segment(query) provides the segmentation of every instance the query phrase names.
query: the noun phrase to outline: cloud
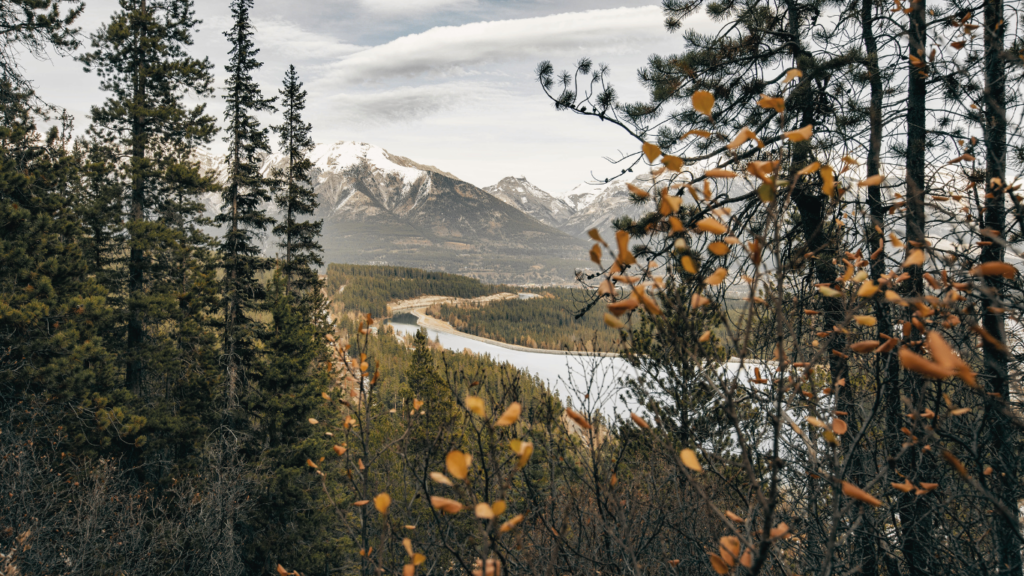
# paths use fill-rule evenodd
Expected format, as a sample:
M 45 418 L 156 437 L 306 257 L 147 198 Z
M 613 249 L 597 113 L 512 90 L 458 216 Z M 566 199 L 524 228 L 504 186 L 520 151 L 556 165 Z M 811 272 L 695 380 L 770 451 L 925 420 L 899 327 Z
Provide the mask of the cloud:
M 477 0 L 361 0 L 360 4 L 363 9 L 369 12 L 393 15 L 452 9 L 462 9 L 471 7 L 477 4 Z
M 347 82 L 373 81 L 431 73 L 449 74 L 463 67 L 511 59 L 540 58 L 571 50 L 585 54 L 590 52 L 628 49 L 635 46 L 647 48 L 652 37 L 662 38 L 666 37 L 660 6 L 646 6 L 559 14 L 550 16 L 498 21 L 479 22 L 458 26 L 436 27 L 419 34 L 404 36 L 387 43 L 352 54 L 333 65 L 328 73 L 332 80 Z
M 367 49 L 366 47 L 338 42 L 334 37 L 309 31 L 291 22 L 281 19 L 272 19 L 268 20 L 258 20 L 253 23 L 256 29 L 256 43 L 260 48 L 263 55 L 322 60 L 342 58 Z
M 330 99 L 328 107 L 349 124 L 356 124 L 366 126 L 383 126 L 400 122 L 406 123 L 416 121 L 435 114 L 475 104 L 489 99 L 494 100 L 504 95 L 501 88 L 474 83 L 458 82 L 440 84 L 417 86 L 404 86 L 393 89 L 368 93 L 348 93 L 335 95 Z

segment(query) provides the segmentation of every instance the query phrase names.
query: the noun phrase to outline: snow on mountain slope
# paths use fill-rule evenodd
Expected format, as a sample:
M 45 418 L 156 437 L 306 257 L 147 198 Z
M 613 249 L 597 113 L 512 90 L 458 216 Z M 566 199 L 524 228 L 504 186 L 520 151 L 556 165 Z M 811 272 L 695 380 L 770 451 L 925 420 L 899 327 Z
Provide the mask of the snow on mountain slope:
M 546 224 L 557 227 L 563 222 L 570 218 L 575 211 L 570 205 L 535 186 L 524 177 L 506 177 L 494 185 L 483 188 L 484 191 L 504 202 L 519 209 L 529 215 Z
M 624 216 L 636 219 L 656 208 L 653 202 L 657 195 L 653 193 L 651 202 L 646 204 L 636 204 L 627 186 L 631 184 L 645 190 L 651 190 L 652 178 L 650 174 L 642 173 L 629 180 L 619 179 L 607 184 L 582 184 L 569 191 L 564 197 L 576 205 L 576 210 L 572 217 L 561 224 L 560 229 L 571 235 L 585 236 L 588 230 L 596 228 L 603 234 L 610 233 L 613 221 Z M 684 203 L 691 202 L 689 196 L 683 195 Z

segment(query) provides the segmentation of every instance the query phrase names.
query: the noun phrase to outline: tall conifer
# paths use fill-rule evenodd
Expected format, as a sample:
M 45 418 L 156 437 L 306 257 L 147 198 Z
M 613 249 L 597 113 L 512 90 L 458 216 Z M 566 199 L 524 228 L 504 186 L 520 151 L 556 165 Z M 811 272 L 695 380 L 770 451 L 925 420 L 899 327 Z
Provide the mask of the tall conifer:
M 224 275 L 222 292 L 224 300 L 224 339 L 222 352 L 227 378 L 227 408 L 231 410 L 237 406 L 238 389 L 254 366 L 256 329 L 254 322 L 246 313 L 258 308 L 266 296 L 257 276 L 270 268 L 269 260 L 262 255 L 258 237 L 275 221 L 265 213 L 263 205 L 271 199 L 272 181 L 260 173 L 261 162 L 270 151 L 269 130 L 260 126 L 256 113 L 274 111 L 274 98 L 264 98 L 259 86 L 251 74 L 263 65 L 256 58 L 259 52 L 253 42 L 254 29 L 250 19 L 253 0 L 233 0 L 230 6 L 234 24 L 225 34 L 232 45 L 229 55 L 225 120 L 229 147 L 227 159 L 228 173 L 223 192 L 224 206 L 215 221 L 225 229 L 220 251 Z
M 194 197 L 210 189 L 210 181 L 185 191 L 177 184 L 183 172 L 198 170 L 191 156 L 197 146 L 211 142 L 216 129 L 214 118 L 205 113 L 205 105 L 187 106 L 183 99 L 189 94 L 205 97 L 212 93 L 211 63 L 188 55 L 196 20 L 191 0 L 120 0 L 120 10 L 92 36 L 93 51 L 81 57 L 87 71 L 95 71 L 108 98 L 102 105 L 93 107 L 91 132 L 97 146 L 109 151 L 93 155 L 103 160 L 95 171 L 99 177 L 94 187 L 118 198 L 125 213 L 108 212 L 110 227 L 117 227 L 123 219 L 128 235 L 122 358 L 126 365 L 125 380 L 130 389 L 140 393 L 144 388 L 147 368 L 160 375 L 168 368 L 168 347 L 156 327 L 175 313 L 175 295 L 167 282 L 173 268 L 167 263 L 171 253 L 193 240 L 182 235 L 176 222 L 189 221 L 201 214 L 201 205 L 191 200 L 181 202 L 181 193 Z
M 274 228 L 274 233 L 279 239 L 279 246 L 284 252 L 281 268 L 285 278 L 285 292 L 290 295 L 293 291 L 306 292 L 316 288 L 319 282 L 317 268 L 322 266 L 322 248 L 318 240 L 322 227 L 322 220 L 309 220 L 302 217 L 312 216 L 319 204 L 313 188 L 312 173 L 313 165 L 307 155 L 315 146 L 311 136 L 312 126 L 302 120 L 302 113 L 306 106 L 307 93 L 304 89 L 294 66 L 290 66 L 286 73 L 280 95 L 284 113 L 284 122 L 272 129 L 279 135 L 283 166 L 275 170 L 274 176 L 280 183 L 280 191 L 275 200 L 282 214 L 282 220 Z

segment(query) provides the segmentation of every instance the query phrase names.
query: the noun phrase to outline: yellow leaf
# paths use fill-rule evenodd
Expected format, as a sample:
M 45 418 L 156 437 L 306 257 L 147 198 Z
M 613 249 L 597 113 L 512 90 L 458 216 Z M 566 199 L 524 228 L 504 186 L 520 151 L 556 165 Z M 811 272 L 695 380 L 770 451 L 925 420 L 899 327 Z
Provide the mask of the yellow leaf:
M 693 107 L 696 111 L 706 116 L 711 117 L 715 99 L 713 95 L 707 91 L 702 90 L 694 92 L 691 99 Z
M 653 163 L 661 154 L 661 149 L 656 145 L 645 142 L 642 147 L 643 152 L 647 159 L 649 163 Z
M 390 496 L 386 493 L 382 493 L 374 498 L 374 504 L 376 509 L 382 514 L 386 515 L 390 506 L 392 501 Z
M 743 518 L 736 514 L 730 511 L 725 512 L 726 517 L 736 523 L 740 523 L 741 524 L 745 522 Z
M 515 528 L 524 518 L 523 514 L 519 514 L 502 524 L 499 531 L 503 533 L 508 532 Z
M 728 272 L 724 267 L 720 267 L 703 281 L 705 285 L 716 286 L 720 284 L 724 281 L 727 276 Z
M 490 505 L 484 502 L 482 502 L 475 505 L 475 515 L 479 518 L 488 520 L 493 519 L 495 515 Z
M 871 327 L 877 325 L 877 320 L 875 316 L 867 315 L 855 315 L 854 318 L 857 324 L 863 326 Z
M 705 176 L 709 178 L 733 178 L 737 176 L 737 174 L 731 170 L 715 168 L 705 172 Z
M 681 264 L 686 272 L 690 274 L 697 274 L 697 268 L 694 261 L 692 257 L 688 255 L 684 255 L 681 259 Z
M 710 330 L 703 332 L 702 334 L 699 338 L 698 340 L 700 343 L 704 343 L 708 342 L 711 338 L 712 334 Z
M 484 401 L 482 398 L 475 396 L 467 396 L 465 399 L 465 407 L 478 416 L 482 418 L 485 416 L 485 406 Z
M 412 563 L 414 566 L 418 566 L 422 564 L 426 561 L 426 556 L 420 553 L 413 554 L 413 559 Z
M 463 480 L 468 476 L 468 463 L 467 455 L 458 450 L 453 450 L 448 453 L 445 458 L 446 466 L 450 474 L 457 479 Z
M 417 399 L 414 398 L 413 403 L 413 409 L 418 411 L 424 405 L 424 401 Z
M 867 178 L 863 180 L 858 183 L 858 187 L 864 187 L 877 186 L 883 182 L 885 177 L 881 175 L 875 175 Z
M 813 426 L 820 428 L 827 428 L 824 422 L 817 418 L 812 416 L 807 416 L 806 421 Z
M 506 511 L 507 507 L 507 503 L 503 500 L 496 500 L 491 506 L 494 513 L 495 517 L 502 515 Z
M 509 426 L 516 423 L 520 416 L 522 408 L 521 404 L 517 402 L 513 402 L 499 418 L 496 422 L 496 426 Z
M 685 448 L 680 453 L 680 457 L 684 466 L 696 472 L 702 472 L 703 469 L 698 459 L 696 452 L 689 448 Z
M 631 193 L 640 198 L 646 198 L 650 195 L 647 192 L 640 188 L 632 184 L 627 184 L 627 188 Z
M 597 242 L 604 244 L 605 243 L 601 236 L 596 228 L 594 228 L 587 231 L 590 238 Z
M 439 509 L 444 512 L 450 514 L 455 514 L 463 509 L 463 505 L 460 503 L 454 500 L 438 496 L 431 496 L 430 499 L 431 506 L 436 509 Z
M 662 159 L 662 163 L 670 170 L 676 172 L 680 172 L 685 164 L 682 159 L 676 156 L 669 155 L 665 155 Z
M 758 104 L 761 107 L 767 109 L 773 109 L 781 114 L 785 112 L 785 102 L 784 98 L 772 97 L 762 94 Z
M 703 130 L 690 130 L 679 138 L 682 140 L 690 136 L 690 135 L 694 135 L 699 136 L 705 138 L 710 138 L 711 134 L 710 132 Z
M 704 218 L 696 222 L 696 227 L 701 231 L 719 235 L 724 234 L 729 230 L 724 224 L 713 218 Z
M 678 196 L 670 196 L 667 188 L 661 191 L 661 201 L 659 205 L 659 213 L 663 216 L 668 216 L 677 212 L 678 212 L 682 202 L 682 198 Z
M 789 526 L 784 522 L 782 522 L 775 527 L 771 529 L 769 534 L 770 538 L 774 539 L 782 537 L 789 533 Z
M 309 418 L 308 420 L 311 425 L 317 425 L 319 421 L 314 418 Z
M 784 136 L 791 141 L 795 143 L 810 140 L 812 136 L 813 130 L 812 125 L 807 125 L 802 128 L 793 131 L 785 132 Z
M 318 469 L 318 467 L 312 460 L 307 458 L 306 462 L 307 466 L 308 466 L 314 469 Z
M 958 416 L 966 414 L 971 412 L 971 408 L 967 407 L 963 407 L 965 408 L 961 408 L 950 410 L 949 414 L 953 416 Z
M 337 445 L 333 445 L 333 449 L 337 455 L 341 456 L 345 454 L 348 448 Z
M 799 78 L 803 78 L 803 73 L 798 69 L 793 68 L 788 70 L 783 81 L 783 84 L 787 84 L 793 80 Z
M 363 506 L 369 503 L 371 501 L 367 500 L 361 500 L 353 502 L 353 505 L 359 507 L 359 506 Z
M 517 469 L 522 469 L 525 465 L 532 454 L 534 449 L 533 443 L 523 441 L 516 439 L 510 440 L 510 446 L 513 451 L 519 458 L 517 464 Z
M 402 576 L 414 576 L 416 567 L 412 564 L 404 564 L 403 569 Z
M 720 539 L 720 555 L 727 565 L 734 566 L 739 557 L 741 546 L 739 539 L 735 536 L 725 536 Z
M 602 252 L 600 244 L 595 244 L 591 249 L 589 253 L 591 261 L 601 267 L 601 260 Z
M 842 481 L 842 492 L 847 496 L 875 507 L 881 506 L 881 502 L 876 498 L 862 489 L 847 481 Z
M 830 297 L 838 297 L 842 295 L 842 293 L 830 287 L 826 286 L 821 286 L 817 289 L 823 296 Z

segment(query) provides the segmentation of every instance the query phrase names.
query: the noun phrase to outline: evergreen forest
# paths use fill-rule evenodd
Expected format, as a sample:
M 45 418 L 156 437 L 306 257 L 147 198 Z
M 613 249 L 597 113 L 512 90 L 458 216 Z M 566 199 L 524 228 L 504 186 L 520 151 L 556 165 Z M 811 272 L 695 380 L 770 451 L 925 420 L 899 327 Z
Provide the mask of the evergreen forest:
M 433 271 L 327 263 L 313 161 L 312 99 L 301 67 L 287 66 L 273 87 L 256 81 L 263 64 L 251 0 L 229 0 L 222 71 L 196 49 L 195 0 L 121 0 L 96 29 L 81 29 L 86 0 L 0 0 L 0 575 L 451 575 L 1024 576 L 1024 416 L 1021 378 L 1024 359 L 1024 181 L 1024 36 L 1020 3 L 1010 0 L 661 0 L 660 23 L 676 52 L 650 55 L 620 91 L 609 67 L 584 56 L 563 70 L 546 60 L 535 67 L 535 97 L 578 125 L 612 131 L 634 145 L 598 168 L 605 183 L 644 173 L 627 188 L 636 213 L 588 233 L 592 269 L 577 271 L 578 288 L 516 288 Z M 550 349 L 587 347 L 613 354 L 561 356 L 575 366 L 556 383 L 471 351 L 447 351 L 422 330 L 404 336 L 382 321 L 394 301 L 425 296 L 474 298 L 529 291 L 542 297 L 468 306 L 438 305 L 432 313 L 473 334 Z M 23 63 L 29 57 L 71 58 L 93 78 L 104 96 L 80 119 L 37 94 Z M 203 169 L 198 153 L 214 144 L 223 150 L 220 174 Z M 687 19 L 698 15 L 714 25 L 695 29 Z M 281 157 L 272 170 L 260 169 L 269 153 Z

